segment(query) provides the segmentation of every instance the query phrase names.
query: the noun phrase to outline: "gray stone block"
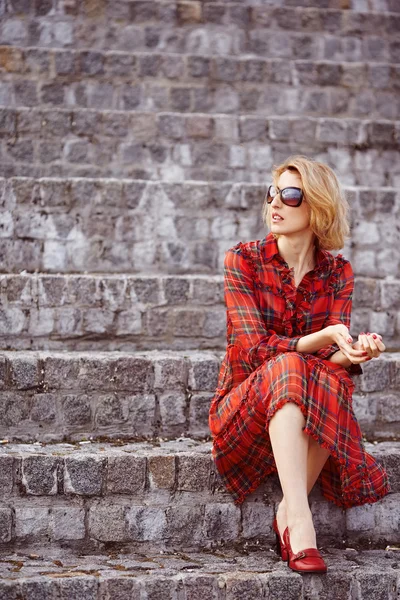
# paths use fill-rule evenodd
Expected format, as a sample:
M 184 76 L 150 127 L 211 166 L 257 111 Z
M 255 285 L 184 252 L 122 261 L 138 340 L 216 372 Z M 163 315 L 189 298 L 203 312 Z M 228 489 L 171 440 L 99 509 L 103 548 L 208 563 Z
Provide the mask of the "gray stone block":
M 14 470 L 14 462 L 15 460 L 12 456 L 2 455 L 0 457 L 0 496 L 6 496 L 11 495 L 13 490 Z
M 204 491 L 209 489 L 210 481 L 211 460 L 209 455 L 187 455 L 189 456 L 179 455 L 178 460 L 178 490 L 195 491 Z
M 53 394 L 41 394 L 39 395 L 35 395 L 32 400 L 31 417 L 32 420 L 37 422 L 48 423 L 54 422 L 56 419 L 56 396 Z
M 67 494 L 74 494 L 88 496 L 101 494 L 103 487 L 103 481 L 105 465 L 105 458 L 83 455 L 79 456 L 75 455 L 70 457 L 65 457 L 64 486 L 64 492 Z
M 243 530 L 242 534 L 245 539 L 259 538 L 267 536 L 272 539 L 274 534 L 273 535 L 271 525 L 274 515 L 274 507 L 258 502 L 249 502 L 243 504 L 242 511 L 242 526 Z
M 167 392 L 159 395 L 159 402 L 162 426 L 162 430 L 165 436 L 172 433 L 177 433 L 184 430 L 186 422 L 187 399 L 185 394 L 177 392 L 173 392 L 171 393 Z
M 170 533 L 172 542 L 175 543 L 190 545 L 190 544 L 197 543 L 201 540 L 203 515 L 203 510 L 201 506 L 186 506 L 179 505 L 175 506 L 169 506 L 166 510 L 166 516 L 167 528 Z
M 155 361 L 155 378 L 154 385 L 155 389 L 159 389 L 163 390 L 168 389 L 185 389 L 187 382 L 187 368 L 185 359 L 180 357 L 174 357 L 162 356 Z
M 86 394 L 78 394 L 76 395 L 67 395 L 63 397 L 62 404 L 63 415 L 65 423 L 69 425 L 78 426 L 87 425 L 91 423 L 92 415 L 90 400 Z
M 175 579 L 171 579 L 158 575 L 152 580 L 144 580 L 143 584 L 144 592 L 146 600 L 178 600 L 178 581 Z
M 0 425 L 7 427 L 19 425 L 26 419 L 28 418 L 29 412 L 29 401 L 28 397 L 10 392 L 2 392 L 0 399 Z
M 363 365 L 363 375 L 361 379 L 361 390 L 364 392 L 371 392 L 384 390 L 389 385 L 390 379 L 390 372 L 389 363 L 382 360 L 379 361 L 374 359 L 370 363 Z
M 193 394 L 190 399 L 189 416 L 189 430 L 191 435 L 200 436 L 205 436 L 210 434 L 208 419 L 211 400 L 213 393 L 203 393 L 201 394 Z
M 168 535 L 165 511 L 161 508 L 157 507 L 137 506 L 132 506 L 128 511 L 128 521 L 129 539 L 135 541 L 163 541 Z
M 263 597 L 263 587 L 261 582 L 258 577 L 253 574 L 236 574 L 226 576 L 226 600 L 239 600 L 244 597 L 254 600 Z
M 191 357 L 191 365 L 189 371 L 189 385 L 192 390 L 197 391 L 210 391 L 214 392 L 217 384 L 218 368 L 218 361 L 216 357 L 197 356 L 195 355 Z
M 85 511 L 83 508 L 66 506 L 63 507 L 57 506 L 52 508 L 51 513 L 51 526 L 53 539 L 62 541 L 67 540 L 82 540 L 85 536 Z
M 127 507 L 123 506 L 97 503 L 89 508 L 89 536 L 95 539 L 106 542 L 116 542 L 127 541 L 128 537 L 127 524 Z
M 122 578 L 117 576 L 112 576 L 105 579 L 103 587 L 107 590 L 105 591 L 107 600 L 141 600 L 141 586 L 139 581 L 135 581 L 134 576 Z
M 204 534 L 207 539 L 228 541 L 236 539 L 239 533 L 240 519 L 240 509 L 236 506 L 230 504 L 216 503 L 210 503 L 205 506 L 204 523 Z
M 107 471 L 107 492 L 117 494 L 136 494 L 144 491 L 146 484 L 146 457 L 128 456 L 117 456 L 108 458 Z
M 22 591 L 18 581 L 12 580 L 13 581 L 2 580 L 0 583 L 0 596 L 1 600 L 20 600 Z
M 57 473 L 60 462 L 59 458 L 48 456 L 41 456 L 28 456 L 23 458 L 22 463 L 22 483 L 28 495 L 54 495 L 58 493 L 57 484 Z
M 14 357 L 10 356 L 10 372 L 13 383 L 18 390 L 25 390 L 38 387 L 40 379 L 38 360 L 36 356 L 23 355 Z
M 176 459 L 174 455 L 169 456 L 149 456 L 148 461 L 149 477 L 150 487 L 153 489 L 167 489 L 172 490 L 175 486 L 176 463 Z
M 4 507 L 0 507 L 0 543 L 6 543 L 12 540 L 12 512 L 10 508 Z
M 48 535 L 50 531 L 50 508 L 44 507 L 15 507 L 15 533 L 17 539 L 30 537 L 37 538 L 44 535 Z
M 219 597 L 219 588 L 215 577 L 207 574 L 188 574 L 183 580 L 183 585 L 185 596 L 185 600 L 213 600 Z
M 69 578 L 64 578 L 59 580 L 60 600 L 70 600 L 74 598 L 81 600 L 97 600 L 99 583 L 96 577 L 87 575 L 83 576 L 76 576 Z

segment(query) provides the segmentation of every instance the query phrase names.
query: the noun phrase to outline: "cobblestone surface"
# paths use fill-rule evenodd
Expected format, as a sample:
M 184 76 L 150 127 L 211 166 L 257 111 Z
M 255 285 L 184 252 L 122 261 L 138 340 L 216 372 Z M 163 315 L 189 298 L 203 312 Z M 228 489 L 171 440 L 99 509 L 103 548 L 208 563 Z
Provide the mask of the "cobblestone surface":
M 265 238 L 266 228 L 261 219 L 261 211 L 266 189 L 265 184 L 266 164 L 262 170 L 262 184 L 218 182 L 177 182 L 132 180 L 64 178 L 41 179 L 25 178 L 0 179 L 0 223 L 2 230 L 0 241 L 0 269 L 7 272 L 44 271 L 55 273 L 142 273 L 147 275 L 201 273 L 221 275 L 226 250 L 238 242 Z M 341 164 L 341 177 L 350 206 L 353 227 L 350 238 L 341 253 L 351 261 L 356 275 L 376 279 L 389 278 L 384 284 L 386 297 L 378 298 L 377 283 L 368 282 L 355 293 L 363 298 L 363 306 L 373 305 L 382 315 L 375 318 L 378 325 L 394 332 L 397 318 L 392 305 L 398 302 L 398 282 L 395 278 L 400 268 L 396 226 L 400 209 L 400 194 L 396 188 L 385 187 L 391 177 L 395 182 L 397 166 L 381 163 L 374 152 L 376 170 L 366 170 L 365 153 L 356 168 L 349 156 Z M 106 313 L 97 319 L 94 313 L 90 322 L 94 335 L 98 329 L 109 326 L 110 315 Z M 81 279 L 82 287 L 76 291 L 77 299 L 99 293 L 88 287 L 89 279 Z M 162 334 L 167 316 L 160 307 L 152 327 Z M 122 311 L 120 318 L 121 331 L 140 326 Z M 178 290 L 171 281 L 166 292 L 169 296 L 185 296 L 185 289 Z M 33 334 L 47 327 L 38 319 L 31 326 Z M 139 296 L 154 295 L 155 289 L 145 290 L 142 285 Z M 58 287 L 50 296 L 62 296 L 63 290 Z M 124 129 L 132 134 L 132 126 L 127 122 Z M 16 327 L 23 317 L 15 315 Z M 69 320 L 73 322 L 78 317 L 71 313 Z M 354 186 L 356 174 L 361 187 Z M 114 287 L 113 296 L 123 290 Z M 47 326 L 52 326 L 50 311 Z M 384 150 L 385 157 L 392 151 Z M 384 238 L 385 246 L 379 243 Z
M 62 352 L 28 351 L 0 353 L 0 424 L 2 437 L 17 441 L 59 442 L 65 440 L 81 440 L 86 437 L 122 438 L 121 439 L 188 436 L 199 438 L 209 436 L 208 418 L 210 402 L 216 388 L 219 369 L 225 351 L 161 350 L 130 352 L 92 352 Z M 363 366 L 363 376 L 355 376 L 354 412 L 367 439 L 399 439 L 399 358 L 398 353 L 387 353 Z
M 0 117 L 2 161 L 0 175 L 7 177 L 17 176 L 48 177 L 112 177 L 179 182 L 185 180 L 239 182 L 245 181 L 265 186 L 265 177 L 274 164 L 287 158 L 288 154 L 306 153 L 326 163 L 334 169 L 343 184 L 376 187 L 380 186 L 397 187 L 399 179 L 398 154 L 399 147 L 398 120 L 370 120 L 367 113 L 360 118 L 336 119 L 309 116 L 309 110 L 299 111 L 300 99 L 290 97 L 286 105 L 279 98 L 269 99 L 268 117 L 248 114 L 238 115 L 239 109 L 233 101 L 231 110 L 212 109 L 209 116 L 207 106 L 189 101 L 184 115 L 175 107 L 172 113 L 166 100 L 158 106 L 159 113 L 127 111 L 110 111 L 97 106 L 93 109 L 77 108 L 68 109 L 2 108 Z M 391 97 L 390 105 L 398 101 Z M 385 119 L 396 119 L 395 115 L 389 116 Z M 224 107 L 228 101 L 223 97 Z
M 287 114 L 329 117 L 367 117 L 371 119 L 394 119 L 400 117 L 400 106 L 395 101 L 399 70 L 398 65 L 383 62 L 385 53 L 381 62 L 347 62 L 300 60 L 288 60 L 284 58 L 254 58 L 161 54 L 60 50 L 52 50 L 3 46 L 0 50 L 0 57 L 4 72 L 0 86 L 4 106 L 62 106 L 116 110 L 167 110 L 171 111 L 234 112 L 261 114 L 270 114 L 271 102 L 279 98 L 278 114 Z M 202 124 L 191 121 L 191 134 L 200 137 L 207 137 L 211 124 L 204 118 Z M 344 137 L 343 129 L 329 132 L 331 136 Z M 365 106 L 366 98 L 370 99 L 368 113 Z M 370 96 L 371 89 L 375 91 L 374 97 Z M 282 95 L 282 83 L 286 85 Z
M 99 275 L 74 274 L 52 275 L 36 274 L 0 275 L 1 310 L 0 315 L 0 342 L 4 348 L 11 347 L 15 350 L 116 350 L 127 351 L 159 349 L 180 350 L 211 348 L 224 352 L 226 345 L 226 311 L 224 300 L 222 275 Z M 356 336 L 359 331 L 379 331 L 384 338 L 387 350 L 400 349 L 400 318 L 397 313 L 400 296 L 400 279 L 377 279 L 359 276 L 355 278 L 351 333 Z
M 400 587 L 399 555 L 400 547 L 394 546 L 375 550 L 358 551 L 349 547 L 342 550 L 328 547 L 320 549 L 329 570 L 325 575 L 302 575 L 292 572 L 271 548 L 237 550 L 233 548 L 206 553 L 192 553 L 172 552 L 137 554 L 122 554 L 115 550 L 105 554 L 88 556 L 79 555 L 63 550 L 49 552 L 39 546 L 34 553 L 0 554 L 0 594 L 9 600 L 16 598 L 57 598 L 59 593 L 63 599 L 104 600 L 160 599 L 165 600 L 238 600 L 242 598 L 268 598 L 275 600 L 302 600 L 310 597 L 337 600 L 370 600 L 374 597 L 384 600 L 395 600 Z
M 220 480 L 210 454 L 211 442 L 180 438 L 176 440 L 129 443 L 23 444 L 4 444 L 0 449 L 1 543 L 11 548 L 25 548 L 29 545 L 45 542 L 56 547 L 62 545 L 84 551 L 107 547 L 111 543 L 119 543 L 124 547 L 144 551 L 156 548 L 163 550 L 172 548 L 189 549 L 210 548 L 259 540 L 270 543 L 274 538 L 271 526 L 275 506 L 282 496 L 277 474 L 273 472 L 241 506 L 236 506 Z M 310 493 L 310 504 L 318 537 L 322 543 L 340 547 L 345 542 L 368 548 L 398 541 L 400 485 L 399 473 L 400 442 L 365 443 L 366 450 L 386 467 L 391 485 L 391 492 L 379 502 L 343 510 L 324 499 L 317 484 Z

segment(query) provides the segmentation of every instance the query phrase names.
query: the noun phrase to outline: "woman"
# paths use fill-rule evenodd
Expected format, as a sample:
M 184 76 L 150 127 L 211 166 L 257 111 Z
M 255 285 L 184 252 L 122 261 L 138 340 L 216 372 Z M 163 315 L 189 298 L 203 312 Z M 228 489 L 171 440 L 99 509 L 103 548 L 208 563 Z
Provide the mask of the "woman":
M 209 424 L 213 440 L 212 456 L 225 486 L 238 505 L 270 474 L 277 471 L 283 493 L 273 524 L 279 552 L 290 568 L 298 572 L 326 573 L 327 566 L 318 550 L 308 495 L 318 479 L 324 497 L 343 508 L 375 502 L 390 492 L 390 485 L 385 471 L 365 449 L 360 429 L 352 408 L 353 383 L 350 374 L 362 373 L 361 364 L 379 356 L 385 349 L 381 335 L 362 331 L 355 342 L 349 333 L 354 277 L 351 264 L 339 254 L 335 257 L 328 251 L 342 248 L 349 232 L 347 203 L 336 176 L 328 166 L 303 156 L 294 156 L 273 170 L 273 185 L 269 187 L 263 209 L 263 220 L 271 231 L 264 239 L 238 244 L 227 251 L 224 262 L 224 286 L 227 311 L 227 351 L 221 366 L 216 391 L 210 406 Z

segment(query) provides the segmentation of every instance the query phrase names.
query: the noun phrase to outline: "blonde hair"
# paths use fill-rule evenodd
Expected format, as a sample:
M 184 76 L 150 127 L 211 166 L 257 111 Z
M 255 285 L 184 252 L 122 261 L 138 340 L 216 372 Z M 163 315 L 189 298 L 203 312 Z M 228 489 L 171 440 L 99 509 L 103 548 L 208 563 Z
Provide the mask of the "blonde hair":
M 301 155 L 292 155 L 285 162 L 273 167 L 272 175 L 275 186 L 281 174 L 287 170 L 298 174 L 301 179 L 304 196 L 310 208 L 310 227 L 316 237 L 319 248 L 326 250 L 338 250 L 344 247 L 345 240 L 349 235 L 350 230 L 349 221 L 349 205 L 336 175 L 330 167 L 322 163 Z M 271 229 L 270 212 L 270 207 L 265 198 L 262 210 L 262 218 L 267 227 Z M 274 233 L 275 238 L 280 237 Z

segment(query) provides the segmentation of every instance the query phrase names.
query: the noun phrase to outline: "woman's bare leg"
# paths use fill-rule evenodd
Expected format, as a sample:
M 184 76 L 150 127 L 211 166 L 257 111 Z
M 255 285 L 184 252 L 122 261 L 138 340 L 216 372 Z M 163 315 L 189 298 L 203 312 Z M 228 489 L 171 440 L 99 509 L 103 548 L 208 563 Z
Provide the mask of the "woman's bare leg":
M 287 402 L 281 409 L 277 411 L 269 423 L 269 433 L 272 447 L 285 502 L 277 514 L 278 526 L 282 534 L 286 525 L 283 521 L 283 508 L 286 507 L 286 516 L 291 538 L 292 549 L 295 553 L 306 547 L 316 547 L 316 539 L 311 512 L 308 502 L 308 495 L 329 455 L 329 451 L 316 447 L 314 443 L 310 443 L 311 437 L 302 430 L 306 421 L 300 409 L 294 402 Z
M 324 465 L 330 454 L 330 452 L 322 447 L 309 435 L 309 443 L 307 461 L 307 494 L 309 495 L 314 486 L 317 479 Z M 277 518 L 279 531 L 283 534 L 287 524 L 286 501 L 284 495 L 277 509 Z

